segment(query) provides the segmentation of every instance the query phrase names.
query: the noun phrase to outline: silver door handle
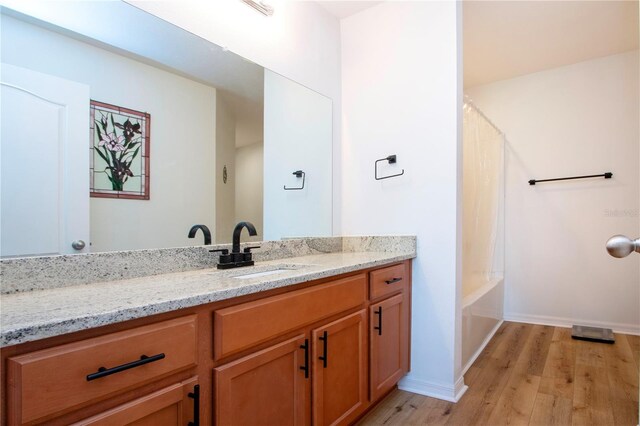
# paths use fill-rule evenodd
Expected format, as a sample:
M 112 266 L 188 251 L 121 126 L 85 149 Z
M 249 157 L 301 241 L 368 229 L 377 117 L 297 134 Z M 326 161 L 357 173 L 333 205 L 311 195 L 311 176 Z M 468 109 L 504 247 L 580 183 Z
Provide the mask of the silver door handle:
M 76 240 L 71 243 L 72 248 L 79 251 L 85 248 L 86 245 L 84 241 L 82 240 Z
M 627 256 L 634 251 L 640 253 L 640 238 L 633 240 L 625 236 L 621 235 L 615 235 L 608 239 L 606 244 L 606 248 L 609 254 L 614 257 L 619 258 L 623 258 Z

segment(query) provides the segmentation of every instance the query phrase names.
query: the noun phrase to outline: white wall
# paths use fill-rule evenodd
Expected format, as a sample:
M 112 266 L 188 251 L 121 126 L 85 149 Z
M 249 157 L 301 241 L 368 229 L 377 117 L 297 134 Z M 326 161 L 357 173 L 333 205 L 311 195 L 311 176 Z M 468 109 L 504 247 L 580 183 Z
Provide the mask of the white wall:
M 248 221 L 255 225 L 258 235 L 255 237 L 249 237 L 248 234 L 243 234 L 242 241 L 262 240 L 264 234 L 263 219 L 263 170 L 264 146 L 262 142 L 241 147 L 236 149 L 235 156 L 236 171 L 235 188 L 236 195 L 235 204 L 235 222 Z
M 413 267 L 412 340 L 412 371 L 401 383 L 400 388 L 455 401 L 464 390 L 460 372 L 460 314 L 459 310 L 461 265 L 458 254 L 461 243 L 461 226 L 458 208 L 461 195 L 461 112 L 462 108 L 460 46 L 460 7 L 457 2 L 387 2 L 342 20 L 343 144 L 343 201 L 342 210 L 344 234 L 415 234 L 418 238 L 418 255 Z M 374 160 L 397 153 L 398 163 L 393 166 L 380 164 L 381 173 L 405 171 L 404 176 L 376 182 L 373 175 Z
M 215 89 L 141 63 L 3 15 L 2 20 L 2 61 L 15 65 L 89 85 L 91 99 L 151 113 L 151 130 L 150 201 L 91 198 L 91 231 L 92 251 L 116 250 L 159 247 L 193 245 L 195 241 L 186 238 L 190 227 L 196 223 L 214 224 L 214 193 L 212 189 L 215 135 Z M 87 150 L 89 132 L 87 126 Z
M 216 101 L 216 156 L 215 171 L 216 217 L 214 241 L 218 243 L 230 243 L 232 239 L 232 233 L 236 223 L 235 218 L 236 188 L 236 166 L 235 162 L 236 142 L 236 121 L 223 94 L 218 90 Z M 226 165 L 227 172 L 227 183 L 223 179 L 223 170 Z
M 331 192 L 332 179 L 331 168 L 332 103 L 330 99 L 317 93 L 275 73 L 265 69 L 264 91 L 264 240 L 276 240 L 286 237 L 315 236 L 331 236 L 332 201 Z M 300 190 L 285 190 L 283 186 L 292 187 L 301 187 L 303 178 L 292 175 L 297 170 L 304 171 L 304 188 Z
M 131 4 L 183 28 L 267 68 L 326 96 L 333 100 L 333 170 L 333 234 L 341 234 L 341 217 L 340 213 L 342 160 L 341 155 L 341 125 L 340 22 L 313 1 L 271 1 L 275 6 L 275 14 L 270 17 L 265 17 L 240 1 L 230 0 L 223 1 L 197 0 L 128 0 Z
M 632 255 L 624 259 L 611 258 L 605 250 L 605 242 L 612 235 L 621 233 L 633 238 L 640 236 L 638 215 L 640 182 L 638 168 L 639 142 L 638 51 L 588 61 L 469 89 L 468 93 L 477 105 L 507 134 L 505 319 L 562 325 L 580 324 L 609 327 L 622 332 L 640 333 L 640 257 Z M 596 179 L 528 185 L 527 180 L 602 173 L 613 172 L 612 180 Z

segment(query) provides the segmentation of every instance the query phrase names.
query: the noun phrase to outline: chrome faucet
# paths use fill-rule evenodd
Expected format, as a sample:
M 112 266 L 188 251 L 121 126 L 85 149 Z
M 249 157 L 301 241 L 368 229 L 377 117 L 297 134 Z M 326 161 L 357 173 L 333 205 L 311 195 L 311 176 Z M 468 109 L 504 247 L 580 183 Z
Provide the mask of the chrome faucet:
M 240 251 L 240 237 L 243 229 L 247 228 L 250 236 L 256 236 L 257 232 L 255 227 L 252 223 L 243 221 L 238 223 L 234 228 L 232 240 L 232 252 L 229 253 L 228 249 L 223 249 L 209 250 L 212 252 L 221 252 L 217 268 L 220 269 L 227 269 L 246 266 L 250 266 L 254 265 L 251 250 L 260 246 L 245 247 L 243 252 Z

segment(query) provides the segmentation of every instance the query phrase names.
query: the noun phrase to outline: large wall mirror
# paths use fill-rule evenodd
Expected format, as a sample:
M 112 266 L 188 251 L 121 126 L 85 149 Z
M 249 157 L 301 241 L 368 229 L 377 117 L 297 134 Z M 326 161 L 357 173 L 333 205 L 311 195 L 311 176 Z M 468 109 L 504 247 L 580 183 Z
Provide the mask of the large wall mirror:
M 1 9 L 1 213 L 0 256 L 5 257 L 187 246 L 203 244 L 202 233 L 190 240 L 187 236 L 192 225 L 203 224 L 211 230 L 213 243 L 229 243 L 235 223 L 250 220 L 258 230 L 257 240 L 332 235 L 332 100 L 124 2 L 43 2 L 10 3 Z M 148 188 L 148 198 L 126 196 Z M 148 137 L 149 145 L 144 154 L 142 148 Z M 114 172 L 123 186 L 116 187 Z

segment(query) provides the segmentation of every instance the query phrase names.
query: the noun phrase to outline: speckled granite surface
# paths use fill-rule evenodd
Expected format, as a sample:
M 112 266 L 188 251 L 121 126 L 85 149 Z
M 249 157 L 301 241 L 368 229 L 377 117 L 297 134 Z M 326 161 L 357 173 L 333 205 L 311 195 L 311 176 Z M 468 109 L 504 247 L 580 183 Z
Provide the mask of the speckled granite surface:
M 83 254 L 20 258 L 0 260 L 0 293 L 4 294 L 117 280 L 216 267 L 218 257 L 217 253 L 209 253 L 211 249 L 231 248 L 230 244 L 218 245 L 146 250 L 140 250 Z M 255 261 L 267 261 L 311 254 L 338 252 L 342 250 L 342 237 L 327 237 L 284 240 L 242 244 L 240 247 L 260 245 L 259 249 L 253 250 Z
M 208 250 L 225 248 L 230 249 L 231 245 L 219 245 L 100 253 L 4 259 L 0 260 L 0 294 L 6 294 L 102 282 L 216 267 L 218 256 Z M 241 247 L 260 245 L 259 249 L 253 249 L 255 261 L 259 262 L 324 253 L 372 251 L 388 252 L 401 251 L 415 251 L 416 241 L 415 236 L 351 236 L 349 237 L 325 237 L 292 239 L 241 244 Z
M 47 289 L 6 294 L 0 299 L 0 347 L 8 346 L 123 321 L 254 293 L 412 258 L 416 255 L 415 237 L 339 237 L 311 239 L 291 244 L 291 240 L 270 243 L 274 252 L 269 254 L 264 253 L 263 258 L 300 251 L 303 255 L 282 257 L 275 260 L 262 260 L 257 255 L 258 264 L 253 267 L 225 270 L 201 267 L 195 270 L 151 275 L 140 277 L 53 287 Z M 242 279 L 234 277 L 257 272 L 272 271 L 276 269 L 285 269 L 280 272 L 264 276 Z M 52 258 L 41 258 L 44 263 Z M 57 273 L 62 273 L 65 268 L 59 268 Z M 53 281 L 64 279 L 55 276 Z M 344 246 L 346 250 L 338 251 Z M 194 249 L 205 250 L 201 247 Z
M 342 238 L 342 252 L 415 252 L 416 248 L 417 240 L 416 236 L 346 236 Z

